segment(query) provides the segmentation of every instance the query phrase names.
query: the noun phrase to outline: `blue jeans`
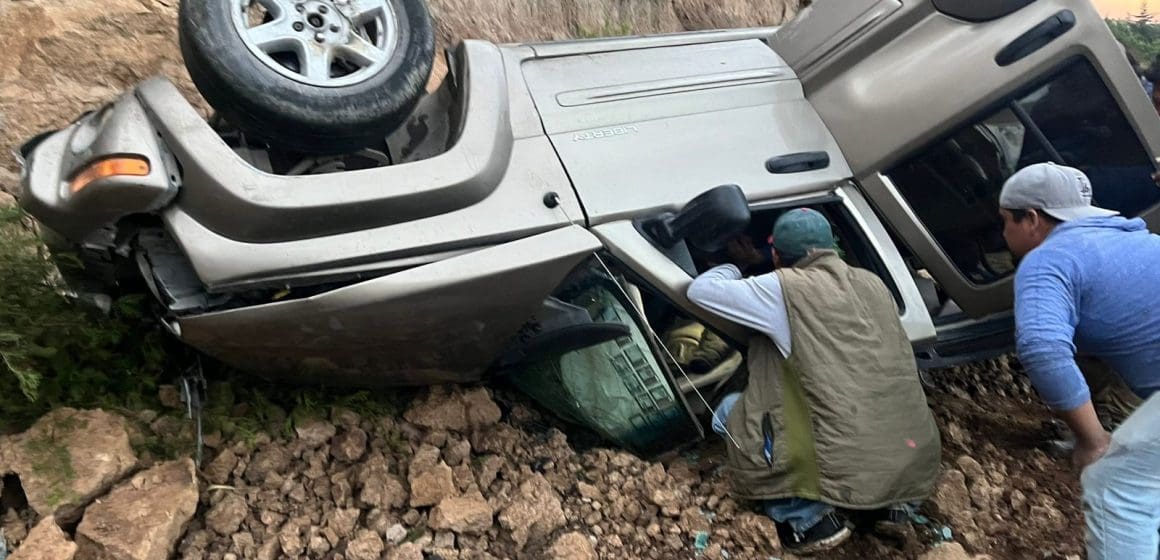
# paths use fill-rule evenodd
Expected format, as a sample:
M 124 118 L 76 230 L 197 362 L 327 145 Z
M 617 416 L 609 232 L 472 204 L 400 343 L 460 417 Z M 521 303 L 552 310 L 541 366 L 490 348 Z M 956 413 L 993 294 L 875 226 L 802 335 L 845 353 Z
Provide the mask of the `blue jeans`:
M 1160 392 L 1142 404 L 1112 435 L 1112 441 L 1105 456 L 1085 469 L 1081 476 L 1089 560 L 1160 560 Z
M 831 506 L 821 502 L 800 498 L 764 500 L 760 505 L 762 511 L 768 516 L 778 522 L 787 523 L 797 532 L 802 533 L 815 525 L 827 514 L 835 509 Z M 731 410 L 741 396 L 741 393 L 731 393 L 723 398 L 721 403 L 714 413 L 711 426 L 713 431 L 724 437 L 725 433 L 725 423 Z

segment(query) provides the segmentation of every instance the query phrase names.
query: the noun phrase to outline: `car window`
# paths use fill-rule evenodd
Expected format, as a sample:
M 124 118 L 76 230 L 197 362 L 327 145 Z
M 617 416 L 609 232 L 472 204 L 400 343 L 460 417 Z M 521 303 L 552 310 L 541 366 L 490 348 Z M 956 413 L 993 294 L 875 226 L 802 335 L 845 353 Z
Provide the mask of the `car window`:
M 543 406 L 552 410 L 571 422 L 589 428 L 611 442 L 645 455 L 660 453 L 681 443 L 696 440 L 699 436 L 688 412 L 666 373 L 654 356 L 645 334 L 634 319 L 627 305 L 616 296 L 615 285 L 608 280 L 591 284 L 566 298 L 567 302 L 587 309 L 594 321 L 625 324 L 631 329 L 629 336 L 574 351 L 529 365 L 511 379 L 513 383 Z
M 1094 203 L 1132 217 L 1160 201 L 1160 189 L 1151 181 L 1152 163 L 1134 131 L 1091 64 L 1081 59 L 1070 64 L 1009 101 L 931 145 L 887 172 L 888 176 L 954 265 L 970 280 L 978 285 L 996 282 L 1014 272 L 1014 263 L 1003 239 L 997 201 L 1003 182 L 1017 170 L 1035 163 L 1053 161 L 1081 169 L 1092 179 Z

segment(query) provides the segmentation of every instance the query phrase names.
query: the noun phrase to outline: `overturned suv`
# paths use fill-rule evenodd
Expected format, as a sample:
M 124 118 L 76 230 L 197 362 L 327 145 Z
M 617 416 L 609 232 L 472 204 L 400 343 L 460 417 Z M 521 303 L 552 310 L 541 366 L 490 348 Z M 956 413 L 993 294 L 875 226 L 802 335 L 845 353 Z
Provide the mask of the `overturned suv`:
M 691 280 L 733 235 L 763 239 L 786 208 L 810 206 L 830 217 L 847 261 L 878 273 L 897 298 L 899 315 L 923 368 L 937 367 L 1007 351 L 1012 344 L 1011 281 L 1014 263 L 1003 241 L 995 200 L 1004 179 L 1026 164 L 1051 160 L 1082 168 L 1093 178 L 1095 203 L 1130 215 L 1156 219 L 1160 191 L 1150 179 L 1160 145 L 1160 122 L 1118 45 L 1088 0 L 819 0 L 784 27 L 506 46 L 467 40 L 448 55 L 448 77 L 426 93 L 434 41 L 429 15 L 419 0 L 186 0 L 181 7 L 181 44 L 191 76 L 217 112 L 208 122 L 164 78 L 153 78 L 59 131 L 47 132 L 25 143 L 22 206 L 43 224 L 44 239 L 59 253 L 80 254 L 84 273 L 68 275 L 75 293 L 98 302 L 135 289 L 153 293 L 165 325 L 183 342 L 233 366 L 275 378 L 373 386 L 473 382 L 503 375 L 559 414 L 639 453 L 652 454 L 701 438 L 709 406 L 744 375 L 747 330 L 691 305 L 684 293 Z

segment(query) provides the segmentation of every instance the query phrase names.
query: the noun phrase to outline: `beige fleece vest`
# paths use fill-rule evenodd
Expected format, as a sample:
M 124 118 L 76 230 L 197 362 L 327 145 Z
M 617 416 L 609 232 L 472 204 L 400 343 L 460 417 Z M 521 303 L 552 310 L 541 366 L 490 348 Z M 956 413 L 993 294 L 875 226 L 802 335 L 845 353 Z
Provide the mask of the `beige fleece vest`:
M 805 498 L 854 509 L 873 509 L 900 502 L 926 499 L 938 474 L 941 451 L 940 437 L 920 383 L 912 348 L 900 323 L 894 298 L 880 279 L 871 272 L 849 266 L 832 250 L 813 254 L 793 268 L 777 270 L 787 305 L 792 342 L 791 356 L 787 361 L 765 335 L 752 338 L 748 356 L 749 379 L 747 387 L 728 419 L 728 427 L 742 449 L 729 445 L 728 463 L 736 495 L 748 499 Z M 763 451 L 766 432 L 772 437 L 772 461 L 767 463 Z

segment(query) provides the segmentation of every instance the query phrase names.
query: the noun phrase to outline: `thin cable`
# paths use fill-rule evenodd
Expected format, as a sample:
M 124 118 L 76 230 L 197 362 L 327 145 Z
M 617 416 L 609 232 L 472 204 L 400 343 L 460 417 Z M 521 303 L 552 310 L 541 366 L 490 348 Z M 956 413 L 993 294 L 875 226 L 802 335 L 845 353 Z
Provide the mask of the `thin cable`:
M 712 413 L 714 409 L 696 386 L 691 378 L 680 364 L 659 335 L 653 328 L 645 316 L 644 310 L 638 308 L 635 301 L 628 293 L 626 289 L 598 252 L 593 251 L 593 255 L 620 291 L 631 308 L 637 313 L 639 322 L 644 328 L 656 341 L 679 372 L 690 385 L 693 391 L 708 410 Z M 738 450 L 742 448 L 723 423 L 722 427 L 725 434 Z M 574 221 L 556 196 L 557 205 L 570 223 Z

